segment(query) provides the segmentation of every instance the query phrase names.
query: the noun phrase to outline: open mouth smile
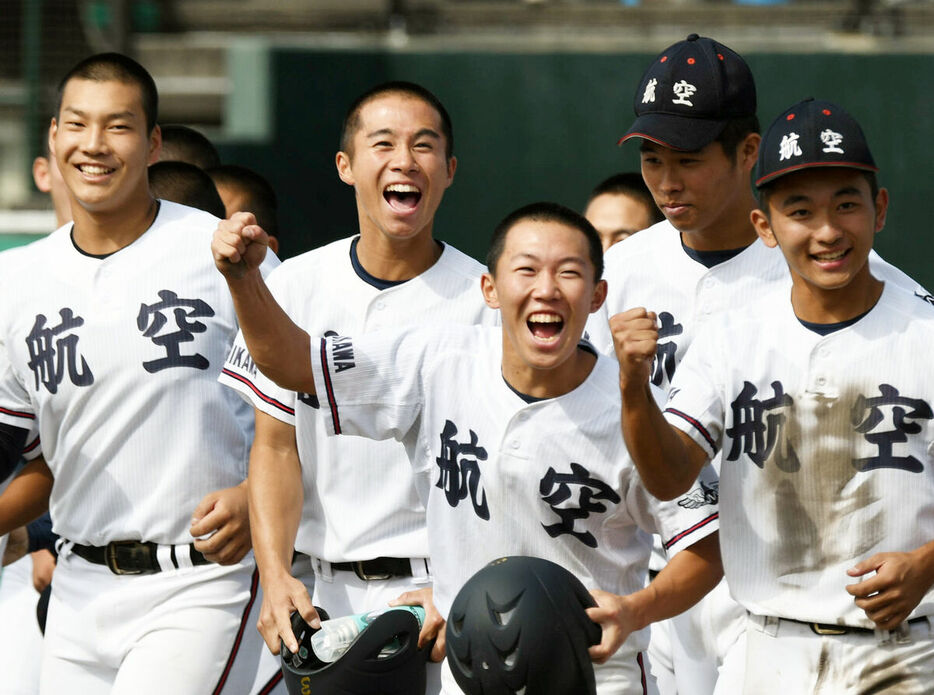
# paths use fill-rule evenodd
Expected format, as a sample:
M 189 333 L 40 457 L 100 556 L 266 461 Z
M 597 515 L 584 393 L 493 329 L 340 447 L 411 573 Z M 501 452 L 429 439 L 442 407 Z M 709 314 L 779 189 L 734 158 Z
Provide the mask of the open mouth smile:
M 537 312 L 531 314 L 527 320 L 527 325 L 532 335 L 539 341 L 547 343 L 552 343 L 557 342 L 564 328 L 564 321 L 562 317 L 556 314 L 547 312 Z
M 384 189 L 383 196 L 391 208 L 397 212 L 406 213 L 414 211 L 417 207 L 420 201 L 422 194 L 417 186 L 410 184 L 403 184 L 390 184 Z

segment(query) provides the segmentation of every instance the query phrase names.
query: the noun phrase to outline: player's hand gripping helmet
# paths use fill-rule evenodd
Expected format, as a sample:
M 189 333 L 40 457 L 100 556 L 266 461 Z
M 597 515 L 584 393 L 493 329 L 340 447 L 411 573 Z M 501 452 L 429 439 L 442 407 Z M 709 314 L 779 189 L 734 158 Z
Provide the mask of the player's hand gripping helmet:
M 420 628 L 416 617 L 408 611 L 390 610 L 379 616 L 360 633 L 345 653 L 332 663 L 322 662 L 311 649 L 311 637 L 317 630 L 309 627 L 297 612 L 292 615 L 292 629 L 299 642 L 299 651 L 293 655 L 283 642 L 280 648 L 281 667 L 289 695 L 424 695 L 426 687 L 426 662 L 430 653 L 430 648 L 419 650 L 417 645 Z M 399 648 L 387 656 L 379 656 L 380 651 L 392 640 L 398 640 Z M 316 606 L 321 621 L 328 619 L 327 613 Z
M 453 602 L 446 626 L 446 649 L 449 666 L 460 688 L 469 695 L 588 695 L 596 695 L 593 666 L 587 648 L 600 642 L 601 627 L 589 619 L 584 608 L 597 605 L 581 582 L 566 569 L 550 561 L 532 557 L 506 557 L 494 561 L 473 575 L 461 589 Z

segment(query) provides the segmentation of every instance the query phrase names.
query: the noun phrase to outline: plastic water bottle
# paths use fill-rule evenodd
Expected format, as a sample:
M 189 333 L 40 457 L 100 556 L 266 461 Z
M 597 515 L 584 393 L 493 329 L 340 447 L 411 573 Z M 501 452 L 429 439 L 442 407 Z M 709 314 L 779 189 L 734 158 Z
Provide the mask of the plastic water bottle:
M 317 657 L 324 662 L 332 662 L 339 658 L 349 647 L 358 634 L 363 630 L 374 620 L 388 610 L 406 610 L 415 615 L 420 629 L 424 623 L 425 617 L 425 609 L 421 606 L 397 606 L 378 609 L 369 612 L 342 617 L 321 622 L 321 629 L 314 633 L 311 638 L 311 647 Z M 380 652 L 380 656 L 388 656 L 398 650 L 400 645 L 391 642 Z

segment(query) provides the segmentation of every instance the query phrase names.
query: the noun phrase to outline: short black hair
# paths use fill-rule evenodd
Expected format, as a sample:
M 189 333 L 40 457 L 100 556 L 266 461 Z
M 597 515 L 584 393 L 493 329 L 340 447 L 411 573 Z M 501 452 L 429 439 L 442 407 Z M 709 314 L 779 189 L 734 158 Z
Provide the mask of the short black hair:
M 257 222 L 269 235 L 279 239 L 278 210 L 277 196 L 271 184 L 259 173 L 247 167 L 234 164 L 226 164 L 208 170 L 208 174 L 215 184 L 235 188 L 246 195 L 248 200 L 246 212 L 251 212 L 256 218 Z
M 379 97 L 389 94 L 398 94 L 421 100 L 433 108 L 440 115 L 442 135 L 445 139 L 445 154 L 448 161 L 453 155 L 454 147 L 453 128 L 450 116 L 438 97 L 426 88 L 415 83 L 404 81 L 392 81 L 383 83 L 371 88 L 355 99 L 347 111 L 343 122 L 340 145 L 340 150 L 352 156 L 353 142 L 354 136 L 360 126 L 360 110 L 369 102 Z
M 221 219 L 226 218 L 224 205 L 211 178 L 200 168 L 190 163 L 178 161 L 160 161 L 151 165 L 148 170 L 150 192 L 155 197 L 193 207 L 210 213 Z
M 739 145 L 744 141 L 747 136 L 753 133 L 760 134 L 760 124 L 757 115 L 750 115 L 729 120 L 724 128 L 713 142 L 719 142 L 724 152 L 733 165 L 737 160 L 737 154 Z
M 63 94 L 68 83 L 74 79 L 79 79 L 100 82 L 114 81 L 137 85 L 140 91 L 142 106 L 146 119 L 147 133 L 152 133 L 158 119 L 158 92 L 153 78 L 145 68 L 134 60 L 122 54 L 110 52 L 96 54 L 82 60 L 66 73 L 58 85 L 56 107 L 56 117 L 60 116 Z
M 580 231 L 587 240 L 588 254 L 594 267 L 594 281 L 597 282 L 602 278 L 604 266 L 602 244 L 598 233 L 591 223 L 579 213 L 562 205 L 551 202 L 536 202 L 522 207 L 509 214 L 498 224 L 493 233 L 486 258 L 486 264 L 490 273 L 495 276 L 497 264 L 504 250 L 508 233 L 515 225 L 524 220 L 559 223 Z
M 195 129 L 179 124 L 161 124 L 160 128 L 162 137 L 162 148 L 159 161 L 178 161 L 190 163 L 204 170 L 220 166 L 220 157 L 216 148 L 207 137 Z
M 771 219 L 769 205 L 769 201 L 775 190 L 775 184 L 784 177 L 777 177 L 757 189 L 756 192 L 759 208 L 763 211 L 767 218 Z M 870 189 L 871 198 L 874 205 L 880 189 L 876 172 L 863 170 L 854 169 L 853 170 L 861 174 L 867 182 Z
M 610 176 L 597 185 L 591 192 L 587 201 L 587 206 L 597 197 L 604 194 L 619 195 L 626 195 L 638 199 L 647 207 L 652 225 L 665 219 L 664 215 L 656 204 L 652 195 L 639 172 L 622 172 Z

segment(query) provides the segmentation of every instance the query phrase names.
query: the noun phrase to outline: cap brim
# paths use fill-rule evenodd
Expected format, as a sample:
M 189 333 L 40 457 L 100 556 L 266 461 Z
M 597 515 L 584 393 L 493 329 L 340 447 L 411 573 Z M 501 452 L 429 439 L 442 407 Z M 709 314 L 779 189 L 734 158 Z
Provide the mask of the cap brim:
M 755 187 L 759 188 L 781 177 L 794 172 L 808 169 L 819 168 L 827 168 L 831 167 L 855 169 L 861 171 L 878 172 L 878 167 L 862 163 L 841 161 L 837 162 L 817 162 L 803 163 L 791 166 L 775 171 L 755 180 Z
M 617 144 L 636 137 L 646 139 L 671 149 L 682 151 L 697 151 L 714 141 L 724 129 L 728 121 L 686 117 L 680 115 L 657 113 L 649 113 L 638 117 L 632 126 Z

